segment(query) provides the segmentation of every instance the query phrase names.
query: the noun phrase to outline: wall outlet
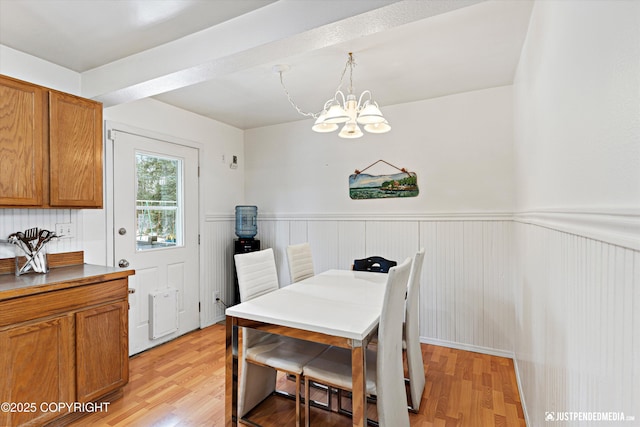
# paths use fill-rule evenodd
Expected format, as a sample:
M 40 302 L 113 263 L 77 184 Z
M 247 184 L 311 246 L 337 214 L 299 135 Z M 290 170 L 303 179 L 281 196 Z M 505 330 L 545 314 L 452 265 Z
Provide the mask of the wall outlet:
M 214 291 L 214 302 L 218 302 L 220 299 L 220 292 L 218 291 Z
M 57 223 L 56 225 L 55 232 L 58 237 L 63 238 L 71 238 L 75 237 L 75 224 L 71 223 Z

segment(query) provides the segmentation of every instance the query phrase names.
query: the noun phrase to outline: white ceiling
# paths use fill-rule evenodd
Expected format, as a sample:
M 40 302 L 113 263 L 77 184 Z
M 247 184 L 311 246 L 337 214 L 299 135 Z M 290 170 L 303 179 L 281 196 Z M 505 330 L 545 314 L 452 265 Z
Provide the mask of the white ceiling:
M 223 0 L 0 0 L 0 44 L 46 60 L 81 73 L 82 95 L 103 101 L 106 107 L 148 97 L 245 129 L 304 119 L 289 104 L 273 67 L 284 63 L 291 68 L 283 74 L 284 81 L 294 101 L 305 111 L 318 112 L 337 87 L 349 52 L 353 52 L 357 64 L 352 75 L 356 94 L 368 88 L 381 107 L 474 90 L 512 84 L 527 29 L 533 1 L 522 0 Z

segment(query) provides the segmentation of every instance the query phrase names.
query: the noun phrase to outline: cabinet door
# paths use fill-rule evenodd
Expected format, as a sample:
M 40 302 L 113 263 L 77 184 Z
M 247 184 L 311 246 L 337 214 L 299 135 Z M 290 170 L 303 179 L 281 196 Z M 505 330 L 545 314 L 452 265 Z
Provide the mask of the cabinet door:
M 77 401 L 82 402 L 91 401 L 123 386 L 128 382 L 128 306 L 126 300 L 83 311 L 76 313 L 76 363 Z
M 73 349 L 73 317 L 69 315 L 16 327 L 0 332 L 0 373 L 0 402 L 6 402 L 13 406 L 0 410 L 0 425 L 6 426 L 31 425 L 40 425 L 65 413 L 51 409 L 45 404 L 61 402 L 70 403 L 74 402 Z M 41 411 L 43 403 L 46 411 Z
M 101 208 L 103 199 L 103 181 L 102 104 L 94 101 L 59 92 L 51 91 L 49 95 L 49 114 L 50 128 L 49 145 L 50 193 L 49 204 L 53 207 L 78 207 Z
M 46 138 L 46 99 L 47 93 L 43 88 L 6 77 L 0 75 L 0 205 L 7 206 L 41 206 L 43 202 L 43 172 Z

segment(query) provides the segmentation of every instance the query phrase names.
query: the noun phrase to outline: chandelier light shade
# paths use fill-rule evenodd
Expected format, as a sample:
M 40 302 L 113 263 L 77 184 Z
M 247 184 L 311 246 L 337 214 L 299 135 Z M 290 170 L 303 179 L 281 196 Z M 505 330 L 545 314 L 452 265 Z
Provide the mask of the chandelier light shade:
M 312 129 L 313 131 L 321 133 L 333 132 L 339 128 L 338 124 L 334 123 L 330 123 L 326 122 L 327 112 L 323 112 L 316 120 Z
M 390 127 L 386 120 L 383 121 L 383 122 L 368 124 L 364 126 L 364 128 L 367 132 L 374 133 L 385 133 L 389 131 Z
M 325 102 L 323 109 L 320 113 L 309 113 L 302 111 L 292 99 L 284 84 L 282 75 L 284 71 L 289 70 L 288 66 L 278 65 L 274 67 L 274 71 L 279 73 L 281 84 L 290 103 L 301 114 L 308 117 L 313 117 L 315 120 L 312 130 L 317 132 L 324 133 L 332 132 L 340 128 L 339 124 L 344 124 L 338 135 L 342 138 L 362 138 L 363 133 L 359 125 L 362 125 L 366 132 L 377 134 L 389 132 L 391 127 L 383 115 L 378 104 L 372 99 L 371 91 L 365 90 L 358 98 L 353 92 L 353 69 L 356 64 L 351 51 L 340 79 L 340 84 L 333 97 Z M 349 84 L 347 96 L 341 90 L 343 78 L 348 68 L 349 72 Z

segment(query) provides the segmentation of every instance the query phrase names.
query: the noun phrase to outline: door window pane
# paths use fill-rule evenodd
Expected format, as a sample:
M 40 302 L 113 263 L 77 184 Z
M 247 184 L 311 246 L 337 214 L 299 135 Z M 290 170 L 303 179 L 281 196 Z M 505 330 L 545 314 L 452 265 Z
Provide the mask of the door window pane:
M 144 153 L 136 153 L 136 175 L 137 189 L 136 212 L 136 247 L 138 251 L 179 246 L 183 246 L 182 205 L 182 160 L 173 158 L 161 157 Z

